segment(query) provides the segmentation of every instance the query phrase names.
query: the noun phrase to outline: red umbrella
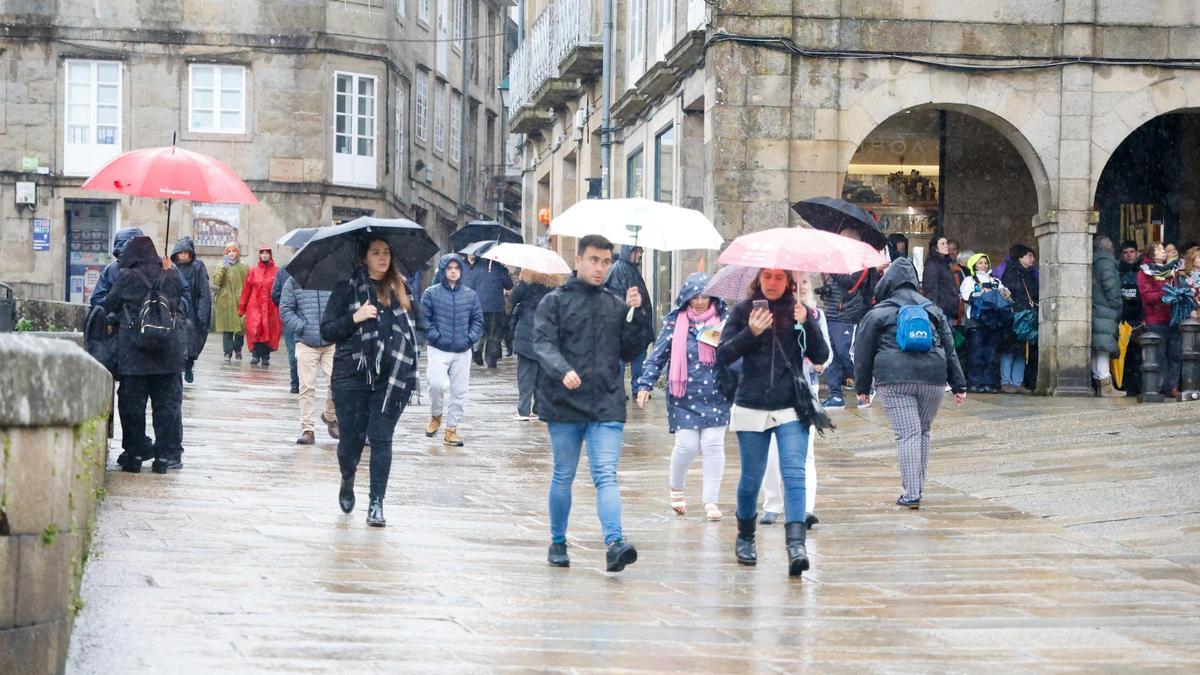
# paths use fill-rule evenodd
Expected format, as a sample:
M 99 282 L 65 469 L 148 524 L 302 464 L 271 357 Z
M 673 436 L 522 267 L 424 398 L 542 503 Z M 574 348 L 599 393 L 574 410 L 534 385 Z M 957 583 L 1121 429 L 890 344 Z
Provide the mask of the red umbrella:
M 173 146 L 136 150 L 124 153 L 108 162 L 84 183 L 83 189 L 112 192 L 128 195 L 168 200 L 167 239 L 165 246 L 169 248 L 170 213 L 172 201 L 182 199 L 195 202 L 252 204 L 258 201 L 240 177 L 224 163 L 212 157 Z
M 890 260 L 887 255 L 860 241 L 812 228 L 775 228 L 741 236 L 734 240 L 718 258 L 718 263 L 759 268 L 782 269 L 794 271 L 845 274 L 888 264 Z

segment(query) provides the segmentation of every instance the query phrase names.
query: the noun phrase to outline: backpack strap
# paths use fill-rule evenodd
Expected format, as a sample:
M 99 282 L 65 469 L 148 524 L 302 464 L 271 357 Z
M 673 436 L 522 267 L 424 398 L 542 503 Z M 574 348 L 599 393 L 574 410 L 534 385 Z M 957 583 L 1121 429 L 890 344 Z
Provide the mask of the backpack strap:
M 844 309 L 844 304 L 846 295 L 856 293 L 867 277 L 869 271 L 868 269 L 864 269 L 852 287 L 847 292 L 843 294 L 838 306 L 838 310 L 841 311 Z

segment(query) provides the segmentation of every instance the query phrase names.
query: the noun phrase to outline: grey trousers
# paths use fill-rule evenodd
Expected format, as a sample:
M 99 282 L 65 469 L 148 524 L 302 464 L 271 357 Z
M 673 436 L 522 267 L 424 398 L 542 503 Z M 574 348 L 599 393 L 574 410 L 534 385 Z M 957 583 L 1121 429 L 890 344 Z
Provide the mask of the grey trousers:
M 905 383 L 899 384 L 876 385 L 877 394 L 895 434 L 904 499 L 917 500 L 921 498 L 926 479 L 926 471 L 931 445 L 930 428 L 945 395 L 945 385 Z
M 540 366 L 537 360 L 518 354 L 518 391 L 519 395 L 517 411 L 520 416 L 529 416 L 534 411 L 534 397 Z
M 431 402 L 431 416 L 439 417 L 445 414 L 445 427 L 456 428 L 462 417 L 469 390 L 470 368 L 472 356 L 470 350 L 459 353 L 445 352 L 429 346 L 427 356 L 428 363 L 427 378 Z

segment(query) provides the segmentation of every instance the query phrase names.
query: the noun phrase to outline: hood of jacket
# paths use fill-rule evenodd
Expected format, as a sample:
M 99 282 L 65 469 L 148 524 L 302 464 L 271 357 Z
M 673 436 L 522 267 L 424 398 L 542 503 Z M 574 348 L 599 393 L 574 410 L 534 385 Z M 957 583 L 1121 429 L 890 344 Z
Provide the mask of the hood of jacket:
M 115 234 L 112 252 L 113 258 L 119 258 L 126 247 L 133 239 L 144 235 L 143 231 L 139 228 L 134 227 L 120 230 Z
M 176 256 L 183 252 L 187 252 L 191 254 L 192 262 L 196 260 L 196 255 L 194 243 L 191 237 L 185 235 L 178 240 L 170 255 L 172 262 L 178 263 Z
M 132 238 L 125 246 L 120 258 L 120 268 L 125 269 L 146 266 L 158 266 L 161 270 L 162 262 L 158 255 L 152 239 L 144 235 Z
M 703 272 L 697 272 L 688 276 L 681 287 L 675 299 L 672 309 L 671 314 L 676 314 L 682 310 L 689 301 L 702 294 L 705 288 L 711 281 L 711 275 Z M 727 313 L 726 303 L 721 299 L 716 297 L 711 297 L 711 301 L 716 307 L 718 316 L 724 317 Z
M 983 259 L 987 259 L 989 266 L 989 274 L 993 268 L 990 257 L 984 253 L 976 253 L 968 259 L 967 269 L 964 271 L 968 274 L 975 274 L 975 267 L 979 260 Z
M 459 265 L 460 271 L 460 278 L 455 288 L 462 286 L 465 275 L 468 265 L 463 257 L 457 253 L 449 253 L 440 258 L 434 280 L 435 284 L 440 284 L 449 289 L 451 288 L 445 280 L 445 271 L 447 267 L 451 262 L 455 262 Z
M 900 257 L 892 262 L 875 288 L 875 297 L 881 302 L 890 298 L 901 288 L 907 288 L 914 291 L 918 288 L 919 282 L 916 268 L 910 258 Z
M 905 235 L 898 233 L 894 233 L 888 236 L 889 247 L 890 249 L 889 253 L 893 260 L 899 257 L 907 257 L 909 252 L 908 249 L 909 240 Z M 899 251 L 898 244 L 902 242 L 905 246 L 904 252 L 902 255 Z

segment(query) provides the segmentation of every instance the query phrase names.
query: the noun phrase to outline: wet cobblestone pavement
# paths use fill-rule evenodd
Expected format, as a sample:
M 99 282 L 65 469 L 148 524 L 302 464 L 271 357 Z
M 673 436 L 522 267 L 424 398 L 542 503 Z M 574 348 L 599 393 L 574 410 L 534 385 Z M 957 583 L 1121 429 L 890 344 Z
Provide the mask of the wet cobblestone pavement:
M 196 385 L 185 385 L 185 469 L 165 476 L 111 472 L 81 595 L 87 604 L 74 626 L 69 673 L 586 671 L 604 669 L 723 672 L 835 672 L 1200 669 L 1200 455 L 1195 441 L 1200 405 L 1137 406 L 1126 402 L 984 396 L 938 417 L 924 509 L 903 512 L 894 505 L 900 479 L 881 407 L 837 413 L 841 429 L 817 443 L 819 525 L 809 536 L 813 568 L 800 580 L 787 578 L 782 526 L 760 526 L 758 568 L 739 567 L 733 558 L 733 498 L 738 472 L 736 441 L 729 435 L 719 523 L 706 523 L 700 501 L 699 461 L 688 478 L 689 515 L 677 518 L 668 506 L 667 459 L 671 445 L 661 393 L 643 411 L 631 410 L 620 473 L 626 536 L 639 547 L 639 561 L 620 574 L 606 574 L 588 470 L 577 477 L 570 533 L 572 568 L 547 567 L 549 454 L 544 425 L 515 421 L 515 364 L 508 358 L 497 372 L 475 368 L 460 449 L 423 436 L 429 398 L 407 409 L 398 427 L 384 530 L 365 527 L 366 456 L 360 470 L 358 507 L 349 517 L 338 510 L 335 443 L 318 427 L 316 446 L 297 446 L 298 414 L 282 351 L 268 371 L 223 362 L 211 349 L 198 366 Z M 113 441 L 110 471 L 120 447 Z

